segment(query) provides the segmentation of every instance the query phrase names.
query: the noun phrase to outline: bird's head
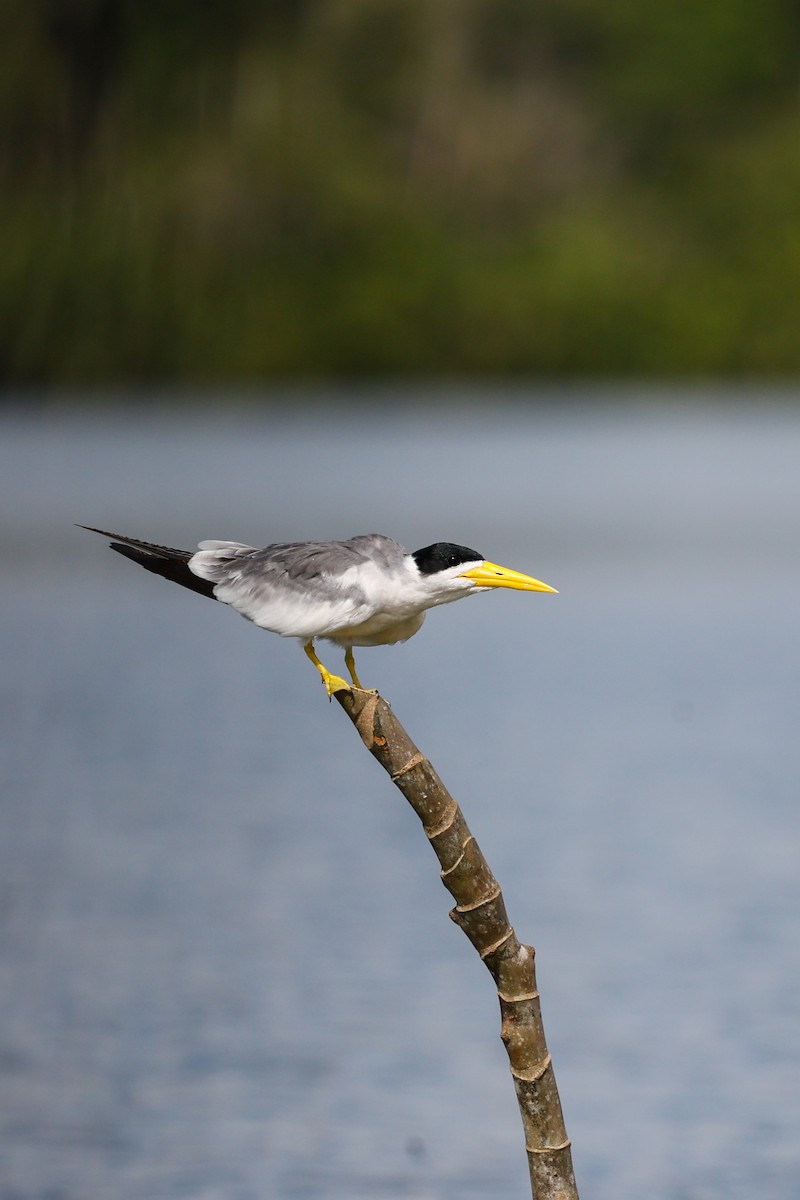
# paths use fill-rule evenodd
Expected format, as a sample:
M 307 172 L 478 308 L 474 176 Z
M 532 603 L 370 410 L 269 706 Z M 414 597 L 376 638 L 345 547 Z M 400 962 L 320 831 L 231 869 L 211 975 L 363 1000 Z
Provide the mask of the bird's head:
M 489 588 L 507 588 L 517 590 L 549 592 L 553 593 L 557 590 L 534 578 L 484 559 L 481 554 L 470 548 L 450 543 L 436 543 L 414 552 L 411 556 L 421 579 L 431 590 L 440 594 L 443 600 L 453 599 Z

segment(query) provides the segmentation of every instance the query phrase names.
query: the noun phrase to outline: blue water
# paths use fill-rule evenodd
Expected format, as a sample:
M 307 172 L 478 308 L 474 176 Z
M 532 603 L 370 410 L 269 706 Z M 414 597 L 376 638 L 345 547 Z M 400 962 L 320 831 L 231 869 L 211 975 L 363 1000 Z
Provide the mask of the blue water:
M 751 394 L 629 406 L 608 396 L 558 397 L 528 411 L 489 391 L 429 408 L 399 393 L 308 406 L 295 396 L 213 415 L 186 402 L 172 410 L 12 411 L 0 418 L 0 602 L 3 626 L 0 887 L 0 1186 L 2 1200 L 216 1200 L 410 1198 L 418 1200 L 521 1200 L 529 1194 L 522 1136 L 489 976 L 447 914 L 449 899 L 416 819 L 363 748 L 296 645 L 260 632 L 229 611 L 145 574 L 72 525 L 74 520 L 187 547 L 208 536 L 265 542 L 383 530 L 412 547 L 452 539 L 554 584 L 560 596 L 495 593 L 437 611 L 407 646 L 360 652 L 363 681 L 378 686 L 453 790 L 501 883 L 518 936 L 535 944 L 545 1019 L 583 1200 L 786 1200 L 800 1194 L 800 704 L 800 407 Z

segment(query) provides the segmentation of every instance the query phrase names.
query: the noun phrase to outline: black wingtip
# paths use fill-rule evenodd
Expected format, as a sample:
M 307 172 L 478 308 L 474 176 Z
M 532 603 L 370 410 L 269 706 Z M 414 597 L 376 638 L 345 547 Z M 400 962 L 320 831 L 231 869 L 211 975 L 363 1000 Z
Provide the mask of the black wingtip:
M 75 527 L 88 531 L 97 533 L 103 536 L 118 542 L 134 545 L 149 545 L 149 543 L 143 543 L 131 538 L 98 528 L 75 523 Z
M 102 536 L 113 537 L 119 536 L 103 530 L 78 523 L 74 523 L 74 527 L 101 534 Z
M 213 583 L 194 575 L 189 568 L 188 563 L 194 553 L 178 549 L 127 537 L 104 530 L 75 523 L 77 527 L 99 534 L 110 539 L 109 545 L 111 549 L 135 562 L 147 570 L 179 585 L 209 598 L 215 599 Z

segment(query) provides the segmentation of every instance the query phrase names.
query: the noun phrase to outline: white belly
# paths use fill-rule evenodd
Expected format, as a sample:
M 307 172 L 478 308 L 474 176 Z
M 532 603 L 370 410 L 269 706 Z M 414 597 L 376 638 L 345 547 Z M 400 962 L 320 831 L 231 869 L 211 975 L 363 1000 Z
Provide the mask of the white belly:
M 423 623 L 425 614 L 421 613 L 398 620 L 396 615 L 379 613 L 359 624 L 322 635 L 327 640 L 343 646 L 364 647 L 393 644 L 407 640 L 418 632 Z

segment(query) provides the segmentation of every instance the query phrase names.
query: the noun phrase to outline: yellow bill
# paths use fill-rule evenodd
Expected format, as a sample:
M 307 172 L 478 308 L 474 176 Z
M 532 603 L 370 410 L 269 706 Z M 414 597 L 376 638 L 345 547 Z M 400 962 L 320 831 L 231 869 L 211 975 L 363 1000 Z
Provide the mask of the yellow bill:
M 473 568 L 463 573 L 463 578 L 469 579 L 482 587 L 500 587 L 519 590 L 547 592 L 557 594 L 556 589 L 532 577 L 488 561 L 485 561 L 481 566 Z

